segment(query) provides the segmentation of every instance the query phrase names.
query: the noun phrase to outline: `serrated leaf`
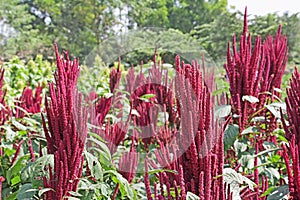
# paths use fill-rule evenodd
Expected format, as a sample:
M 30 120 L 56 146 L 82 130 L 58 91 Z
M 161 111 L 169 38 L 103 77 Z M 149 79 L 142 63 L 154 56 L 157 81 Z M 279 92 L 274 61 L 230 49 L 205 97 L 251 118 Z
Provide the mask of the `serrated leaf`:
M 228 116 L 231 112 L 231 105 L 222 105 L 217 107 L 216 108 L 214 113 L 215 117 L 216 118 L 223 118 Z
M 223 140 L 224 138 L 224 149 L 225 151 L 231 147 L 234 143 L 239 133 L 239 128 L 237 126 L 229 124 L 226 128 L 225 132 L 224 133 Z
M 251 103 L 255 103 L 259 102 L 259 99 L 258 98 L 253 96 L 246 95 L 242 97 L 242 101 L 247 101 Z

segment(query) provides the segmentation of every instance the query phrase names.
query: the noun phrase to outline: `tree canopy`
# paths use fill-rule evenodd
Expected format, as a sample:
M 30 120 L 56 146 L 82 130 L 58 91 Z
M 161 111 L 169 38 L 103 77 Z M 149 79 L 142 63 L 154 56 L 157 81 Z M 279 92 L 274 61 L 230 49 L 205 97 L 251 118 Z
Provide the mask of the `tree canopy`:
M 225 57 L 227 48 L 227 42 L 231 40 L 231 37 L 234 32 L 241 33 L 242 13 L 237 12 L 233 13 L 228 10 L 228 4 L 227 0 L 160 0 L 156 1 L 148 0 L 143 1 L 135 0 L 13 0 L 9 1 L 5 0 L 0 0 L 0 22 L 11 30 L 9 36 L 0 31 L 0 43 L 1 47 L 0 58 L 5 59 L 15 55 L 25 58 L 33 57 L 38 54 L 42 54 L 47 57 L 52 56 L 52 47 L 53 43 L 58 43 L 61 48 L 69 50 L 80 59 L 84 59 L 94 49 L 110 38 L 125 31 L 136 30 L 146 27 L 155 27 L 167 29 L 174 29 L 197 39 L 205 50 L 216 60 L 221 60 Z M 289 47 L 291 59 L 299 63 L 299 16 L 296 14 L 290 15 L 286 13 L 282 16 L 274 13 L 266 16 L 255 16 L 250 23 L 250 30 L 261 35 L 264 39 L 267 33 L 272 33 L 276 31 L 280 22 L 283 26 L 283 30 L 287 35 L 289 39 Z

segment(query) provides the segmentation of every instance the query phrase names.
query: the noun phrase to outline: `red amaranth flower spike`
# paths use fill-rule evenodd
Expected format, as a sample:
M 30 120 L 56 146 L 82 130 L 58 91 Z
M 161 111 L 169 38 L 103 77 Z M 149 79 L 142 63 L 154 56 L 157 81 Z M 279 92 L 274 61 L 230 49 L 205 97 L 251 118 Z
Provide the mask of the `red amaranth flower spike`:
M 24 88 L 24 89 L 21 96 L 18 100 L 17 106 L 23 109 L 28 113 L 35 114 L 41 112 L 42 94 L 42 88 L 43 87 L 39 86 L 35 88 L 35 91 L 28 87 Z M 17 107 L 15 117 L 18 118 L 20 118 L 24 117 L 25 113 L 20 109 L 18 108 Z
M 152 200 L 153 199 L 151 193 L 150 183 L 148 171 L 148 166 L 147 159 L 145 159 L 144 164 L 145 171 L 144 180 L 146 191 L 147 198 L 148 200 Z
M 121 62 L 119 57 L 118 67 L 117 69 L 113 68 L 111 69 L 110 76 L 110 92 L 113 93 L 114 93 L 115 89 L 118 87 L 121 77 L 122 72 L 121 72 L 120 68 Z
M 227 63 L 223 65 L 226 70 L 227 75 L 230 86 L 231 102 L 233 113 L 240 117 L 237 120 L 241 132 L 250 125 L 248 123 L 249 117 L 256 117 L 252 114 L 258 114 L 266 115 L 267 111 L 262 109 L 267 102 L 267 98 L 274 102 L 274 98 L 267 96 L 271 93 L 278 96 L 280 94 L 274 91 L 275 88 L 280 88 L 282 77 L 285 70 L 287 59 L 287 39 L 285 35 L 281 35 L 281 26 L 279 26 L 278 31 L 275 37 L 269 36 L 263 43 L 260 37 L 256 37 L 255 45 L 252 49 L 251 36 L 247 31 L 248 30 L 247 23 L 247 10 L 246 8 L 244 18 L 244 28 L 239 43 L 239 50 L 237 50 L 236 36 L 234 34 L 232 41 L 232 45 L 233 53 L 231 53 L 229 44 L 228 43 L 227 58 Z M 271 120 L 267 127 L 273 129 L 265 131 L 270 132 L 276 128 L 276 120 L 274 120 L 274 116 L 270 116 Z M 259 103 L 251 103 L 244 99 L 245 96 L 252 96 L 259 99 Z
M 127 152 L 120 157 L 119 162 L 119 173 L 123 175 L 123 177 L 125 177 L 130 184 L 135 175 L 137 169 L 139 157 L 139 155 L 136 151 L 134 142 L 134 138 L 132 138 L 132 142 L 131 147 L 129 152 Z
M 181 190 L 180 199 L 185 199 L 187 192 L 192 192 L 199 196 L 201 200 L 208 199 L 225 199 L 223 182 L 223 178 L 213 179 L 223 173 L 224 156 L 222 134 L 223 128 L 214 118 L 213 97 L 209 94 L 213 84 L 213 80 L 208 84 L 204 81 L 209 77 L 204 77 L 200 71 L 200 65 L 196 62 L 192 62 L 192 65 L 181 63 L 178 55 L 176 58 L 176 70 L 177 72 L 175 81 L 176 101 L 180 119 L 181 132 L 175 135 L 176 142 L 173 141 L 172 145 L 167 142 L 164 144 L 163 142 L 159 143 L 160 149 L 155 155 L 160 166 L 162 166 L 166 169 L 176 170 L 179 174 L 169 173 L 159 173 L 160 184 L 172 187 L 175 187 L 175 183 L 180 185 Z M 212 73 L 207 73 L 207 76 L 212 76 Z M 160 193 L 164 194 L 163 188 Z M 173 159 L 169 156 L 172 154 Z M 161 178 L 166 176 L 169 178 Z
M 298 146 L 300 146 L 300 128 L 299 130 L 300 124 L 300 117 L 299 113 L 300 101 L 300 74 L 297 68 L 296 67 L 293 73 L 290 82 L 290 88 L 287 89 L 287 99 L 286 97 L 287 112 L 289 124 L 289 127 L 285 127 L 286 134 L 289 136 L 287 139 L 291 139 L 291 136 L 294 135 L 295 137 L 295 141 Z
M 82 174 L 83 162 L 83 156 L 82 154 L 84 147 L 87 134 L 87 109 L 82 104 L 82 95 L 76 90 L 76 85 L 79 74 L 79 68 L 77 60 L 71 61 L 66 51 L 63 56 L 59 56 L 57 44 L 55 45 L 55 49 L 57 65 L 57 70 L 55 74 L 55 85 L 52 83 L 49 84 L 50 102 L 45 98 L 45 104 L 48 122 L 48 128 L 43 116 L 43 125 L 45 134 L 47 141 L 48 154 L 54 154 L 54 169 L 49 169 L 50 174 L 49 179 L 44 178 L 44 186 L 52 188 L 53 190 L 46 192 L 44 196 L 45 199 L 61 200 L 63 196 L 69 195 L 69 191 L 76 191 L 79 180 Z
M 290 197 L 293 199 L 300 199 L 300 164 L 299 160 L 300 150 L 299 145 L 300 147 L 300 117 L 299 113 L 300 103 L 300 73 L 296 67 L 295 70 L 290 81 L 290 88 L 287 88 L 287 98 L 285 99 L 287 107 L 287 113 L 289 125 L 287 125 L 284 121 L 283 115 L 281 111 L 282 122 L 286 133 L 286 136 L 289 142 L 289 149 L 284 145 L 282 145 L 283 151 L 283 157 L 286 165 L 288 178 L 289 182 L 289 187 Z M 292 165 L 290 166 L 290 157 L 292 161 Z
M 11 111 L 10 110 L 6 104 L 5 100 L 5 96 L 6 92 L 4 91 L 3 90 L 4 73 L 4 69 L 0 67 L 0 102 L 1 106 L 0 111 L 0 126 L 4 124 L 8 119 L 11 115 Z M 1 143 L 3 132 L 4 130 L 0 128 L 0 145 Z M 1 157 L 3 153 L 2 151 L 2 147 L 0 147 L 0 155 Z

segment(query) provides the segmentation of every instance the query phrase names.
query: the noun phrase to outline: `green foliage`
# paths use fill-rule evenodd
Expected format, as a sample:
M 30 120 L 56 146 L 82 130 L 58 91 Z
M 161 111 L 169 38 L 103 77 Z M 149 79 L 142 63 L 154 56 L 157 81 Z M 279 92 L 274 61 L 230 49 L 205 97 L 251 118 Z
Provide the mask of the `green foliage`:
M 40 54 L 34 60 L 30 60 L 26 63 L 22 60 L 17 57 L 13 58 L 8 62 L 4 62 L 3 68 L 5 69 L 4 82 L 3 91 L 7 91 L 6 96 L 9 102 L 13 102 L 13 98 L 20 96 L 23 91 L 23 89 L 27 86 L 34 89 L 38 86 L 44 87 L 49 83 L 47 82 L 53 79 L 54 65 L 47 61 L 46 62 Z
M 224 141 L 224 149 L 225 151 L 231 147 L 234 143 L 239 133 L 239 128 L 237 126 L 229 124 L 225 130 L 223 139 Z
M 249 22 L 250 25 L 249 30 L 253 36 L 259 35 L 260 36 L 264 39 L 269 35 L 275 35 L 278 29 L 279 24 L 283 25 L 282 26 L 283 32 L 287 36 L 288 40 L 289 52 L 289 61 L 299 65 L 300 61 L 299 59 L 300 51 L 300 34 L 299 30 L 300 26 L 300 19 L 298 15 L 299 14 L 294 14 L 290 15 L 287 13 L 285 13 L 281 16 L 275 13 L 271 13 L 264 16 L 256 16 L 251 20 Z

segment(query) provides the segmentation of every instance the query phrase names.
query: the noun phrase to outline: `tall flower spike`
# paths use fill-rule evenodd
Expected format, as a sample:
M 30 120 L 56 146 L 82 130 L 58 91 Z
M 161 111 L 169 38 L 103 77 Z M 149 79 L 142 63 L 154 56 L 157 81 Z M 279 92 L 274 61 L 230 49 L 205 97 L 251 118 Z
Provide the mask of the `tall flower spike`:
M 289 124 L 290 124 L 289 127 L 286 127 L 286 133 L 291 136 L 294 135 L 296 141 L 295 141 L 298 146 L 300 146 L 300 114 L 299 116 L 300 110 L 299 111 L 300 105 L 300 74 L 297 68 L 296 67 L 293 73 L 290 82 L 290 88 L 287 89 L 287 96 L 286 100 L 287 108 L 287 112 Z M 290 139 L 292 138 L 287 138 Z
M 119 171 L 127 180 L 130 183 L 134 177 L 136 172 L 139 158 L 139 154 L 136 151 L 134 142 L 134 138 L 132 136 L 132 142 L 131 147 L 129 152 L 127 152 L 120 157 L 119 164 Z
M 63 196 L 70 196 L 69 191 L 76 191 L 79 180 L 82 174 L 83 162 L 83 156 L 82 154 L 84 147 L 87 134 L 87 110 L 83 107 L 81 94 L 77 92 L 76 85 L 79 74 L 79 68 L 77 60 L 71 61 L 66 51 L 63 56 L 59 56 L 57 44 L 55 45 L 55 49 L 57 65 L 57 69 L 55 73 L 55 83 L 49 83 L 50 102 L 46 97 L 45 101 L 48 123 L 48 128 L 43 116 L 43 125 L 47 142 L 48 154 L 54 154 L 54 169 L 49 168 L 50 179 L 44 178 L 44 186 L 54 189 L 45 193 L 44 198 L 46 199 L 61 200 Z
M 144 162 L 144 167 L 145 171 L 144 180 L 146 191 L 147 198 L 148 200 L 152 200 L 153 199 L 152 196 L 151 192 L 150 183 L 148 171 L 148 168 L 147 157 Z
M 4 123 L 8 118 L 10 114 L 9 108 L 6 106 L 5 97 L 6 92 L 4 91 L 3 90 L 4 73 L 4 69 L 0 68 L 0 102 L 1 106 L 0 113 L 0 125 L 3 125 Z M 1 136 L 0 138 L 1 140 Z
M 0 107 L 1 105 L 0 112 L 0 126 L 4 124 L 8 119 L 8 118 L 11 114 L 11 113 L 5 102 L 5 92 L 3 90 L 4 72 L 4 68 L 3 70 L 0 66 Z M 2 138 L 3 131 L 0 127 L 0 145 Z M 0 147 L 0 155 L 1 157 L 3 153 L 2 151 L 2 147 Z
M 287 89 L 287 96 L 286 101 L 287 107 L 287 111 L 289 126 L 284 123 L 284 127 L 286 134 L 286 136 L 289 141 L 289 152 L 285 145 L 282 145 L 284 154 L 283 155 L 286 164 L 289 182 L 289 187 L 290 195 L 292 199 L 300 199 L 300 164 L 299 160 L 300 150 L 299 145 L 300 147 L 300 114 L 299 116 L 300 110 L 300 73 L 296 67 L 295 70 L 290 81 L 290 88 Z M 292 166 L 290 166 L 289 154 L 290 152 L 290 157 L 292 161 Z M 281 120 L 284 122 L 284 119 Z
M 212 88 L 213 82 L 206 84 L 205 80 L 209 77 L 204 77 L 200 71 L 200 67 L 197 62 L 193 62 L 192 65 L 181 63 L 179 55 L 176 58 L 176 73 L 175 85 L 178 109 L 181 127 L 181 132 L 176 135 L 176 142 L 166 144 L 160 143 L 160 153 L 156 153 L 157 162 L 166 169 L 176 170 L 180 174 L 164 173 L 160 173 L 159 176 L 166 176 L 169 178 L 160 179 L 160 183 L 165 185 L 175 187 L 175 183 L 181 186 L 181 199 L 185 199 L 187 192 L 192 192 L 199 196 L 201 200 L 208 199 L 224 199 L 225 195 L 224 193 L 223 178 L 213 179 L 223 173 L 224 154 L 221 133 L 223 130 L 218 121 L 214 121 L 213 105 L 214 105 L 212 96 L 210 94 L 210 88 Z M 176 155 L 174 161 L 169 155 L 171 154 Z M 208 76 L 211 74 L 207 73 Z
M 27 87 L 23 90 L 21 97 L 19 99 L 18 107 L 22 108 L 23 109 L 28 113 L 34 114 L 37 113 L 39 113 L 41 110 L 42 96 L 42 88 L 43 87 L 39 86 L 33 91 L 31 88 Z M 18 118 L 23 118 L 25 113 L 22 110 L 17 108 L 16 111 L 15 117 Z
M 253 49 L 251 42 L 251 35 L 247 33 L 248 28 L 247 21 L 247 9 L 245 9 L 244 22 L 244 28 L 239 43 L 239 50 L 237 50 L 236 37 L 234 34 L 232 41 L 232 54 L 230 51 L 230 46 L 228 43 L 227 58 L 227 63 L 223 65 L 226 70 L 227 75 L 230 86 L 231 104 L 233 108 L 233 113 L 240 117 L 237 121 L 241 132 L 249 126 L 248 121 L 250 116 L 254 118 L 253 114 L 263 109 L 267 101 L 268 94 L 272 93 L 275 95 L 280 95 L 276 92 L 273 92 L 275 88 L 280 88 L 281 81 L 285 70 L 287 59 L 287 41 L 286 36 L 281 35 L 281 25 L 275 37 L 269 36 L 263 43 L 260 37 L 257 37 Z M 259 103 L 251 103 L 243 98 L 246 96 L 252 96 L 259 99 Z M 276 120 L 270 120 L 269 127 L 276 128 Z M 259 114 L 265 115 L 267 111 L 260 113 Z M 271 99 L 273 101 L 272 96 Z

